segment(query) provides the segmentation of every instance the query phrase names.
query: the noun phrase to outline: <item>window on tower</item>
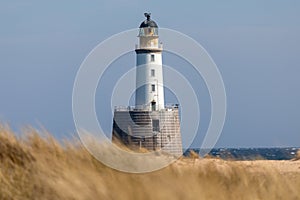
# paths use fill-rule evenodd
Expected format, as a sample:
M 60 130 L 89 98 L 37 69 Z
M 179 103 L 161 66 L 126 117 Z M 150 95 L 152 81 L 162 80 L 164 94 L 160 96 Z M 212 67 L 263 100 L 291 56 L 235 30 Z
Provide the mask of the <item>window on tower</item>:
M 151 69 L 151 76 L 154 77 L 155 75 L 155 70 L 153 69 Z
M 154 92 L 155 92 L 155 85 L 153 83 L 151 86 L 151 91 Z
M 151 58 L 151 62 L 154 62 L 155 61 L 155 57 L 152 53 Z

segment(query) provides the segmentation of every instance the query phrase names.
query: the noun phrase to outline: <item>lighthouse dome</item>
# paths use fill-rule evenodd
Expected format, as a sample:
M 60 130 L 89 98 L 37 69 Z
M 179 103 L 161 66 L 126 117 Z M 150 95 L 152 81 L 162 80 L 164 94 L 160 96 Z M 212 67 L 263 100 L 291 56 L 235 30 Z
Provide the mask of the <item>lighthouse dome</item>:
M 140 27 L 138 28 L 145 28 L 149 27 L 158 28 L 158 27 L 155 21 L 151 20 L 150 17 L 150 13 L 144 13 L 144 14 L 147 19 L 141 23 Z
M 147 21 L 149 20 L 146 20 L 142 22 L 139 28 L 143 28 L 150 27 L 158 28 L 158 27 L 155 21 L 151 20 Z

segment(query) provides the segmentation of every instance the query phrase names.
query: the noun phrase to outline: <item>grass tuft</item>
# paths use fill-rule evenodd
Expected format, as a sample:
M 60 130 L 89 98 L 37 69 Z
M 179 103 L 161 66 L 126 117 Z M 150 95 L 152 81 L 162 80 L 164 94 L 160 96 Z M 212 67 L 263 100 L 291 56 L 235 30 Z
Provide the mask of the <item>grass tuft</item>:
M 24 131 L 24 137 L 17 137 L 6 125 L 0 125 L 0 199 L 32 200 L 39 199 L 109 199 L 146 199 L 207 199 L 218 199 L 222 200 L 231 199 L 300 199 L 300 169 L 286 170 L 290 165 L 299 166 L 300 161 L 291 162 L 287 161 L 280 162 L 278 166 L 285 164 L 286 168 L 282 171 L 274 166 L 277 162 L 259 161 L 226 161 L 219 159 L 199 159 L 195 152 L 190 152 L 190 158 L 182 158 L 162 170 L 143 174 L 132 174 L 120 172 L 107 167 L 97 160 L 82 147 L 79 140 L 65 141 L 62 145 L 48 133 L 42 135 L 37 131 L 30 128 Z

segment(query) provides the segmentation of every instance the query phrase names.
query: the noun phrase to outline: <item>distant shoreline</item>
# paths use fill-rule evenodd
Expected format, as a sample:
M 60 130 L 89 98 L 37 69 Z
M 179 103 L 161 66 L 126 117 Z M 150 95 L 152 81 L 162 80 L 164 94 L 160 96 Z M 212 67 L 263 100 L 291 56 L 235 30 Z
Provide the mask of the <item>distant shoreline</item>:
M 273 147 L 275 148 L 269 147 L 271 148 L 213 148 L 208 155 L 209 157 L 220 158 L 226 160 L 280 160 L 290 160 L 296 158 L 297 154 L 297 153 L 300 149 L 300 147 Z M 203 151 L 199 148 L 191 148 L 183 150 L 185 151 L 184 156 L 189 156 L 189 151 L 193 151 L 203 156 L 204 155 L 200 152 Z M 207 152 L 207 149 L 206 151 L 204 150 L 203 152 Z

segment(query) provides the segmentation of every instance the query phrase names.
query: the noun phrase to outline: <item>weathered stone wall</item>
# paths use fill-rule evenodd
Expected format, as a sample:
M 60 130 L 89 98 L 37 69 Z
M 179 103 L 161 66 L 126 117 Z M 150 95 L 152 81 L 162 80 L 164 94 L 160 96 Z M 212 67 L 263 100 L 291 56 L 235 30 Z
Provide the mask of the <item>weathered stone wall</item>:
M 148 111 L 132 110 L 120 111 L 116 110 L 114 113 L 113 132 L 113 138 L 117 138 L 126 145 L 131 146 L 146 148 L 150 151 L 162 151 L 173 155 L 180 156 L 182 153 L 182 145 L 180 127 L 180 120 L 179 115 L 178 108 L 173 108 L 169 109 L 165 109 L 158 111 Z

